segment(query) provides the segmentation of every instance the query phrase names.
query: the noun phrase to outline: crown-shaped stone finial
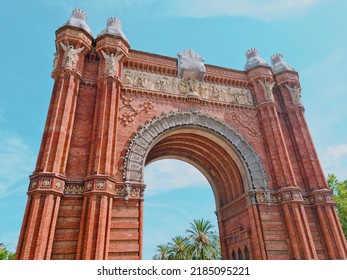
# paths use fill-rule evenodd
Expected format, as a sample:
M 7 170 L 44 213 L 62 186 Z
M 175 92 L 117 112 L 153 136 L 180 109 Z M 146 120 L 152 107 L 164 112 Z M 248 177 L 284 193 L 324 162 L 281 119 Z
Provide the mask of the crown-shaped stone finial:
M 177 54 L 178 58 L 178 77 L 185 79 L 187 78 L 196 79 L 203 81 L 205 76 L 206 70 L 206 69 L 204 65 L 204 58 L 196 53 L 194 50 L 187 49 Z
M 70 18 L 64 25 L 64 26 L 67 25 L 76 27 L 81 28 L 88 32 L 91 36 L 92 34 L 91 30 L 90 28 L 86 22 L 87 17 L 87 13 L 81 9 L 79 8 L 77 8 L 73 10 Z
M 245 54 L 247 58 L 247 61 L 244 68 L 246 71 L 257 66 L 269 66 L 267 62 L 262 58 L 260 57 L 257 49 L 256 48 L 252 48 L 248 50 L 247 50 Z
M 109 17 L 107 21 L 106 28 L 103 30 L 101 32 L 97 37 L 98 37 L 105 34 L 109 34 L 119 36 L 121 37 L 128 42 L 127 38 L 126 37 L 122 31 L 122 25 L 121 20 L 115 17 Z
M 274 74 L 288 70 L 291 71 L 295 71 L 295 69 L 285 61 L 284 62 L 283 56 L 281 53 L 277 53 L 272 56 L 271 57 L 272 69 Z
M 249 58 L 259 56 L 258 51 L 256 48 L 251 48 L 247 50 L 245 54 L 247 58 Z
M 85 21 L 87 18 L 87 13 L 81 9 L 79 8 L 77 8 L 72 11 L 72 15 L 71 17 L 76 19 L 80 19 Z

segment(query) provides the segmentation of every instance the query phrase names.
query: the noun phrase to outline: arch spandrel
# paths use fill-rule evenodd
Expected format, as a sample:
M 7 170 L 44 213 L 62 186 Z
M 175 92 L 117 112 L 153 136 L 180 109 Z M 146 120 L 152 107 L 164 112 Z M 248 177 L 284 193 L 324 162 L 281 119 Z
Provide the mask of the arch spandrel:
M 125 181 L 130 183 L 139 184 L 143 183 L 143 171 L 145 164 L 147 155 L 153 146 L 162 135 L 170 130 L 179 128 L 192 127 L 205 129 L 218 135 L 233 147 L 243 163 L 250 180 L 250 189 L 267 189 L 267 180 L 263 166 L 260 159 L 252 147 L 243 136 L 230 126 L 221 120 L 201 113 L 196 111 L 180 111 L 176 112 L 172 112 L 159 116 L 148 122 L 141 128 L 131 140 L 125 157 L 123 169 Z

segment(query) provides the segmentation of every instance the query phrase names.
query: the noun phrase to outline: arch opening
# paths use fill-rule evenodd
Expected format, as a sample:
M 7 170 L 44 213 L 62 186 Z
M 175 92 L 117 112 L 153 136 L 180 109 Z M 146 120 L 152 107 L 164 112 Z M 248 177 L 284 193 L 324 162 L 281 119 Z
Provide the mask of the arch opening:
M 217 210 L 231 201 L 240 196 L 247 190 L 249 190 L 249 175 L 242 162 L 231 145 L 214 133 L 205 129 L 188 126 L 183 128 L 174 128 L 166 132 L 159 136 L 150 148 L 145 160 L 145 166 L 160 159 L 177 159 L 189 163 L 195 167 L 204 175 L 211 186 L 214 194 Z
M 144 200 L 143 251 L 143 259 L 151 259 L 154 255 L 158 254 L 157 245 L 167 245 L 173 238 L 178 236 L 187 237 L 186 230 L 190 228 L 194 220 L 201 219 L 209 221 L 213 226 L 213 231 L 219 236 L 217 217 L 215 213 L 216 209 L 215 201 L 213 191 L 205 176 L 195 167 L 183 161 L 174 159 L 161 159 L 147 165 L 145 169 L 145 182 L 147 186 L 144 195 Z

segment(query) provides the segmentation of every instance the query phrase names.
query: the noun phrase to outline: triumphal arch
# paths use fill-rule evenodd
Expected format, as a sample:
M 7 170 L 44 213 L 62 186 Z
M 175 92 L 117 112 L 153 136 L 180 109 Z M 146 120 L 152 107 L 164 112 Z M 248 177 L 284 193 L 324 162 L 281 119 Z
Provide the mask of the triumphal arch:
M 30 177 L 27 203 L 16 255 L 18 259 L 141 259 L 143 237 L 144 167 L 155 160 L 173 158 L 188 162 L 200 170 L 207 178 L 214 192 L 223 259 L 249 258 L 254 259 L 345 259 L 347 252 L 346 243 L 336 212 L 332 194 L 327 185 L 305 120 L 298 74 L 278 53 L 271 57 L 271 67 L 253 48 L 247 51 L 244 71 L 230 69 L 204 64 L 204 59 L 192 50 L 183 50 L 174 58 L 133 50 L 122 30 L 118 18 L 110 18 L 105 29 L 94 38 L 88 25 L 84 11 L 75 8 L 70 19 L 56 31 L 56 52 L 52 74 L 54 85 L 45 128 L 35 170 Z

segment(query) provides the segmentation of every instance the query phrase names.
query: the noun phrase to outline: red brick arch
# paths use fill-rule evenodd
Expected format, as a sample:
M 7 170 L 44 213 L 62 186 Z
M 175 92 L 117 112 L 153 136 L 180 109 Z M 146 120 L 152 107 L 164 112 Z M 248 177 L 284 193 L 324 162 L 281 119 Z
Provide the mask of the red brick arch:
M 246 53 L 248 59 L 246 70 L 242 71 L 202 64 L 203 59 L 191 50 L 180 53 L 180 57 L 188 55 L 198 60 L 198 72 L 191 72 L 183 67 L 178 69 L 178 59 L 132 50 L 122 32 L 113 33 L 107 28 L 95 39 L 80 21 L 86 19 L 83 11 L 75 10 L 78 17 L 56 31 L 57 53 L 52 74 L 54 86 L 36 166 L 29 183 L 27 204 L 16 254 L 17 259 L 142 259 L 144 190 L 143 169 L 146 164 L 162 158 L 179 158 L 196 166 L 206 177 L 212 186 L 215 196 L 223 259 L 247 258 L 256 259 L 346 259 L 347 247 L 337 215 L 332 193 L 328 187 L 306 123 L 301 98 L 299 75 L 283 61 L 283 57 L 277 53 L 272 60 L 278 64 L 271 69 L 253 48 Z M 109 60 L 114 53 L 118 61 L 112 64 Z M 117 19 L 110 19 L 108 24 L 117 23 Z M 71 55 L 68 50 L 78 52 Z

